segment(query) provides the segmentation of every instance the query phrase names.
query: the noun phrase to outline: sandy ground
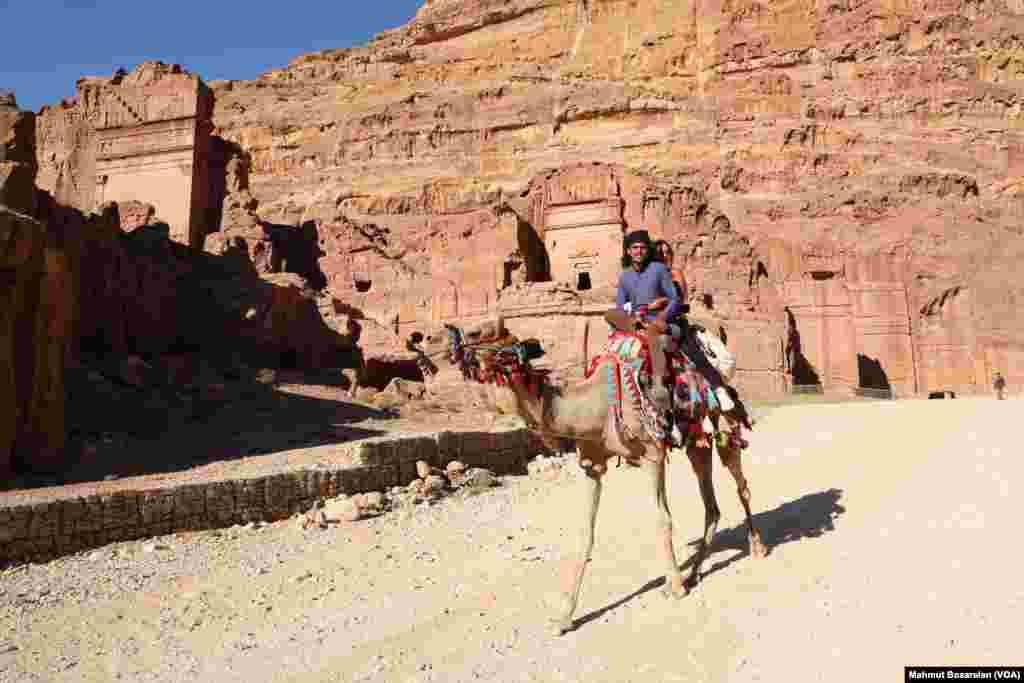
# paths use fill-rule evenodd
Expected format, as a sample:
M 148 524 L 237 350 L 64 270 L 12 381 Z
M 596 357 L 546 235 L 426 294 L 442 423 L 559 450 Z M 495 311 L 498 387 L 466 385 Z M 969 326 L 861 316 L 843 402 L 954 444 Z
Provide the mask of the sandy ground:
M 623 467 L 610 472 L 599 519 L 597 543 L 573 633 L 554 639 L 544 631 L 562 560 L 575 554 L 581 489 L 570 467 L 559 480 L 507 476 L 502 487 L 474 496 L 401 509 L 372 519 L 303 532 L 293 520 L 269 526 L 194 533 L 119 545 L 0 574 L 0 681 L 606 681 L 901 680 L 903 665 L 1021 664 L 1019 630 L 1024 588 L 1020 581 L 1019 506 L 1012 504 L 1024 470 L 1016 429 L 1021 419 L 1021 400 L 962 399 L 782 407 L 761 420 L 745 460 L 759 525 L 772 553 L 761 561 L 748 556 L 740 509 L 729 475 L 719 466 L 714 476 L 724 517 L 701 585 L 681 602 L 662 598 L 654 529 L 655 512 L 644 472 Z M 678 553 L 688 558 L 704 516 L 688 464 L 679 458 L 670 465 L 669 484 Z

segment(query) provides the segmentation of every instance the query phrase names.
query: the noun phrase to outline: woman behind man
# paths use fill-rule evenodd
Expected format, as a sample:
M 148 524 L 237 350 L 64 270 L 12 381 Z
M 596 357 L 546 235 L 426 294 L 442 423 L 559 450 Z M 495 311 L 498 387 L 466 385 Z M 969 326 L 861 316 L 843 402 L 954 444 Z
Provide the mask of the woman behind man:
M 655 242 L 655 249 L 656 259 L 661 261 L 671 273 L 673 282 L 680 300 L 684 307 L 683 314 L 688 310 L 688 289 L 683 270 L 674 266 L 674 251 L 669 243 L 662 239 Z M 659 308 L 667 305 L 667 300 L 658 300 L 665 302 L 659 304 Z
M 726 380 L 718 371 L 723 362 L 728 363 L 730 367 L 734 367 L 735 359 L 720 340 L 714 339 L 706 340 L 712 342 L 718 354 L 714 357 L 716 362 L 709 362 L 702 350 L 698 352 L 696 341 L 691 339 L 687 323 L 683 317 L 689 310 L 688 297 L 689 293 L 683 270 L 674 266 L 674 251 L 668 241 L 661 239 L 654 243 L 655 258 L 664 264 L 671 274 L 682 308 L 676 323 L 684 331 L 679 344 L 695 362 L 703 361 L 707 364 L 702 369 L 715 390 L 716 397 L 725 411 L 731 410 L 734 404 L 725 387 Z M 668 299 L 658 299 L 649 307 L 653 310 L 659 310 L 668 304 Z

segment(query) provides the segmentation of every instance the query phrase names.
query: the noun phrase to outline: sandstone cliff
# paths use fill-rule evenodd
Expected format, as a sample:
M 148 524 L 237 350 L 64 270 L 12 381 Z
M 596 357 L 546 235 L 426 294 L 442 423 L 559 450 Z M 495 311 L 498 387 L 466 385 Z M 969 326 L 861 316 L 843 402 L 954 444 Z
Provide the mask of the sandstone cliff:
M 402 332 L 452 315 L 471 316 L 497 309 L 503 268 L 526 257 L 521 227 L 543 239 L 543 202 L 552 195 L 551 172 L 598 161 L 610 168 L 590 176 L 616 185 L 609 190 L 577 178 L 553 186 L 575 198 L 621 197 L 625 227 L 645 226 L 684 246 L 697 300 L 726 320 L 751 317 L 772 320 L 780 337 L 784 305 L 795 315 L 814 363 L 826 381 L 857 384 L 861 357 L 888 365 L 891 382 L 909 390 L 943 386 L 979 387 L 992 367 L 1009 370 L 1019 384 L 1024 330 L 1014 308 L 992 316 L 994 301 L 1018 295 L 1017 275 L 1009 286 L 991 287 L 990 260 L 1019 239 L 1024 8 L 1007 0 L 899 0 L 664 2 L 653 0 L 436 0 L 425 3 L 410 24 L 382 34 L 363 47 L 309 54 L 252 82 L 216 82 L 215 132 L 241 146 L 253 160 L 252 189 L 262 219 L 285 225 L 316 221 L 326 254 L 320 262 L 333 292 Z M 752 371 L 778 371 L 774 350 Z M 516 215 L 509 229 L 502 206 Z
M 168 227 L 145 203 L 126 204 L 123 221 L 119 205 L 106 202 L 90 213 L 65 205 L 35 186 L 37 151 L 33 140 L 33 114 L 18 111 L 12 96 L 0 101 L 0 485 L 12 469 L 57 470 L 75 453 L 66 448 L 66 405 L 77 398 L 66 391 L 65 370 L 87 363 L 122 383 L 139 384 L 137 368 L 166 369 L 164 383 L 176 384 L 171 369 L 186 356 L 201 356 L 223 367 L 242 361 L 254 366 L 334 367 L 352 342 L 329 329 L 320 315 L 316 293 L 306 280 L 294 273 L 276 273 L 262 278 L 250 263 L 242 266 L 228 257 L 201 253 L 169 239 Z

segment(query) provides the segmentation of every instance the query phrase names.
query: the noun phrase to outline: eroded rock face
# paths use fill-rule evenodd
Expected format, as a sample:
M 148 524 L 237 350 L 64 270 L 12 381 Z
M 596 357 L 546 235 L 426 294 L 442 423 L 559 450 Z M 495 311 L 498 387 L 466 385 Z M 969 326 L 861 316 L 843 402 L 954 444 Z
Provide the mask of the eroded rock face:
M 62 386 L 47 365 L 54 355 L 61 361 L 60 341 L 44 337 L 51 327 L 60 334 L 61 320 L 48 317 L 55 293 L 53 284 L 60 265 L 47 250 L 47 227 L 33 217 L 37 203 L 34 181 L 35 163 L 32 115 L 18 111 L 14 95 L 6 94 L 0 100 L 0 480 L 10 474 L 16 449 L 30 444 L 39 448 L 41 458 L 50 457 L 63 444 L 63 433 L 48 438 L 37 429 L 49 417 L 62 421 Z
M 319 312 L 319 293 L 304 277 L 290 273 L 266 274 L 230 267 L 225 257 L 205 254 L 174 240 L 150 204 L 129 202 L 123 217 L 117 204 L 107 202 L 90 214 L 61 203 L 21 178 L 34 175 L 36 154 L 31 133 L 32 118 L 0 101 L 0 199 L 0 383 L 0 476 L 7 476 L 15 464 L 21 469 L 58 470 L 65 461 L 65 367 L 76 366 L 84 355 L 121 368 L 116 376 L 127 385 L 141 383 L 139 368 L 189 352 L 216 358 L 239 358 L 254 365 L 320 367 L 337 365 L 337 355 L 352 344 L 326 326 Z M 233 192 L 243 191 L 235 182 Z
M 678 244 L 694 282 L 695 306 L 728 321 L 769 321 L 781 348 L 789 305 L 825 383 L 857 381 L 876 363 L 903 388 L 978 385 L 991 355 L 983 339 L 1012 350 L 1024 334 L 1016 321 L 994 329 L 976 313 L 994 303 L 973 279 L 981 276 L 980 255 L 1017 238 L 1021 165 L 1017 7 L 1000 1 L 898 4 L 873 0 L 857 3 L 677 3 L 592 0 L 435 0 L 424 3 L 414 20 L 360 47 L 309 54 L 252 82 L 215 82 L 217 132 L 240 145 L 253 159 L 252 190 L 265 220 L 287 224 L 316 220 L 324 245 L 323 271 L 339 297 L 403 333 L 451 317 L 472 318 L 495 310 L 503 286 L 549 275 L 535 245 L 544 242 L 545 205 L 620 198 L 622 228 L 646 227 Z M 963 370 L 941 379 L 919 372 L 940 337 L 969 329 L 970 342 L 944 343 Z M 947 311 L 939 333 L 923 310 L 953 286 L 975 292 L 975 307 Z M 610 168 L 557 189 L 549 173 L 597 161 Z M 818 307 L 834 303 L 844 322 L 824 321 Z M 781 350 L 752 371 L 779 370 Z M 767 251 L 790 254 L 774 265 L 756 255 Z M 589 256 L 566 253 L 566 264 Z
M 35 192 L 34 181 L 36 170 L 34 139 L 35 116 L 31 112 L 18 111 L 14 93 L 0 94 L 0 204 L 22 213 L 32 215 L 35 207 Z
M 0 205 L 0 479 L 7 477 L 11 472 L 16 445 L 23 433 L 30 406 L 38 403 L 33 390 L 33 379 L 36 363 L 33 344 L 38 318 L 37 312 L 40 294 L 40 281 L 44 265 L 45 226 L 31 218 Z
M 643 227 L 673 243 L 690 283 L 693 312 L 729 333 L 741 354 L 740 376 L 774 392 L 788 382 L 895 387 L 901 391 L 980 388 L 995 368 L 1019 383 L 1024 326 L 1012 315 L 985 316 L 1010 289 L 988 286 L 988 266 L 1019 239 L 1022 163 L 1018 5 L 996 0 L 933 3 L 766 1 L 666 3 L 655 0 L 429 0 L 409 24 L 377 36 L 365 46 L 308 54 L 253 81 L 214 81 L 212 167 L 206 249 L 261 274 L 295 273 L 323 293 L 321 310 L 343 301 L 349 312 L 332 320 L 362 320 L 365 346 L 396 349 L 412 330 L 436 329 L 442 321 L 474 321 L 502 311 L 508 289 L 553 279 L 580 293 L 579 305 L 547 301 L 514 310 L 525 330 L 551 327 L 545 319 L 555 305 L 578 317 L 609 299 L 621 231 Z M 95 130 L 131 119 L 162 120 L 160 83 L 187 78 L 176 67 L 149 62 L 130 72 L 80 82 L 77 100 L 42 111 L 38 122 L 40 182 L 66 204 L 78 206 L 96 196 Z M 566 348 L 589 347 L 597 328 L 578 322 L 552 330 Z M 785 375 L 789 328 L 800 335 L 802 375 Z M 118 106 L 109 93 L 151 93 Z
M 128 71 L 120 70 L 107 77 L 83 77 L 76 83 L 76 97 L 40 111 L 37 121 L 38 186 L 52 194 L 59 203 L 89 213 L 105 202 L 144 201 L 155 206 L 157 214 L 167 223 L 171 239 L 198 248 L 208 228 L 211 180 L 209 176 L 211 93 L 199 77 L 175 65 L 149 60 Z

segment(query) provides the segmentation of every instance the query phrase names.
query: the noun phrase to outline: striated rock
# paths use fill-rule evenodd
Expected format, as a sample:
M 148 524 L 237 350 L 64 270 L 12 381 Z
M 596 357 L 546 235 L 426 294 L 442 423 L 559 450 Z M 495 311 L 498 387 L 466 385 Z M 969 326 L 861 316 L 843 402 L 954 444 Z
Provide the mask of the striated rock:
M 4 100 L 0 102 L 0 205 L 4 205 L 15 211 L 34 216 L 36 203 L 34 182 L 37 170 L 36 165 L 34 137 L 35 119 L 34 113 L 18 111 L 13 94 L 8 94 Z
M 320 292 L 317 309 L 340 339 L 354 319 L 363 325 L 362 345 L 377 352 L 397 350 L 414 330 L 425 333 L 427 350 L 443 344 L 442 322 L 474 323 L 501 313 L 514 336 L 540 338 L 557 377 L 577 376 L 604 341 L 602 314 L 615 284 L 622 232 L 642 227 L 671 242 L 688 281 L 693 318 L 726 336 L 741 361 L 735 384 L 746 393 L 777 393 L 793 383 L 911 393 L 946 388 L 968 393 L 986 387 L 992 369 L 1002 369 L 1010 384 L 1024 382 L 1024 325 L 1000 303 L 1017 285 L 999 288 L 988 278 L 1022 237 L 1018 227 L 1024 175 L 1018 85 L 1022 65 L 1015 9 L 1003 3 L 956 1 L 907 5 L 893 2 L 678 4 L 644 0 L 626 4 L 597 0 L 428 0 L 409 24 L 377 36 L 365 46 L 307 54 L 250 82 L 225 81 L 206 86 L 177 67 L 152 62 L 105 78 L 80 80 L 76 100 L 41 110 L 36 122 L 40 183 L 63 203 L 91 210 L 114 186 L 102 169 L 117 165 L 102 143 L 124 145 L 123 131 L 146 133 L 182 114 L 195 150 L 203 150 L 205 106 L 213 106 L 209 194 L 201 231 L 189 226 L 189 239 L 248 275 L 301 277 L 294 289 Z M 238 313 L 249 326 L 246 336 L 271 352 L 283 328 L 268 317 L 265 293 Z M 421 380 L 370 358 L 366 369 L 373 386 L 383 391 L 394 377 Z M 153 200 L 172 233 L 182 222 Z M 172 103 L 163 89 L 188 96 Z M 323 363 L 323 352 L 302 353 Z M 353 337 L 336 342 L 351 351 Z
M 618 234 L 640 226 L 673 242 L 692 286 L 692 307 L 711 323 L 723 326 L 742 359 L 738 381 L 769 392 L 782 389 L 788 305 L 813 374 L 798 379 L 838 386 L 888 384 L 905 392 L 935 386 L 920 365 L 940 341 L 920 311 L 952 288 L 969 289 L 972 263 L 993 246 L 1015 241 L 1021 174 L 1015 19 L 1002 4 L 955 2 L 901 7 L 880 0 L 824 6 L 806 0 L 776 7 L 751 2 L 729 5 L 520 0 L 431 0 L 408 25 L 380 35 L 365 46 L 306 55 L 251 82 L 218 83 L 215 126 L 252 159 L 251 188 L 262 220 L 285 225 L 315 222 L 325 254 L 319 262 L 333 293 L 403 337 L 446 320 L 472 320 L 515 304 L 520 336 L 546 335 L 551 307 L 564 310 L 554 364 L 580 363 L 580 351 L 601 334 L 581 319 L 613 283 Z M 1024 337 L 1017 325 L 992 330 L 965 307 L 943 343 L 959 384 L 977 385 L 991 347 L 1010 349 Z M 583 301 L 525 304 L 505 291 L 549 278 L 567 283 Z M 996 304 L 978 289 L 980 310 Z M 827 319 L 818 314 L 822 305 L 836 307 Z
M 18 462 L 33 459 L 42 466 L 51 465 L 64 446 L 64 422 L 63 369 L 68 311 L 63 306 L 67 264 L 46 224 L 34 218 L 38 203 L 34 184 L 35 166 L 32 115 L 18 112 L 14 98 L 12 94 L 0 102 L 0 415 L 0 477 L 7 477 Z
M 66 205 L 22 180 L 35 174 L 36 154 L 32 147 L 31 118 L 20 115 L 6 99 L 0 108 L 0 162 L 6 170 L 0 177 L 0 372 L 0 471 L 7 475 L 11 469 L 58 470 L 65 460 L 65 366 L 76 367 L 85 355 L 124 386 L 140 388 L 181 374 L 171 368 L 165 373 L 147 361 L 189 346 L 225 359 L 245 357 L 255 365 L 318 367 L 335 364 L 339 351 L 351 343 L 327 327 L 320 316 L 314 289 L 301 276 L 279 272 L 260 279 L 257 273 L 227 267 L 221 258 L 201 254 L 173 240 L 169 226 L 160 222 L 150 204 L 129 202 L 124 220 L 116 203 L 105 202 L 90 214 Z M 141 67 L 131 74 L 118 76 L 144 89 L 162 78 L 163 71 Z M 204 385 L 204 398 L 220 401 L 228 398 L 225 386 L 215 381 Z M 159 97 L 148 95 L 140 100 L 158 120 L 174 111 L 158 111 Z M 156 412 L 164 410 L 162 398 L 142 402 Z
M 63 395 L 55 405 L 47 402 L 55 396 L 48 387 L 35 385 L 34 376 L 37 369 L 45 369 L 48 344 L 36 345 L 36 334 L 43 321 L 39 313 L 46 235 L 46 226 L 33 219 L 0 206 L 0 478 L 10 477 L 17 452 L 25 452 L 26 440 L 32 441 L 32 426 L 49 420 L 62 426 Z

